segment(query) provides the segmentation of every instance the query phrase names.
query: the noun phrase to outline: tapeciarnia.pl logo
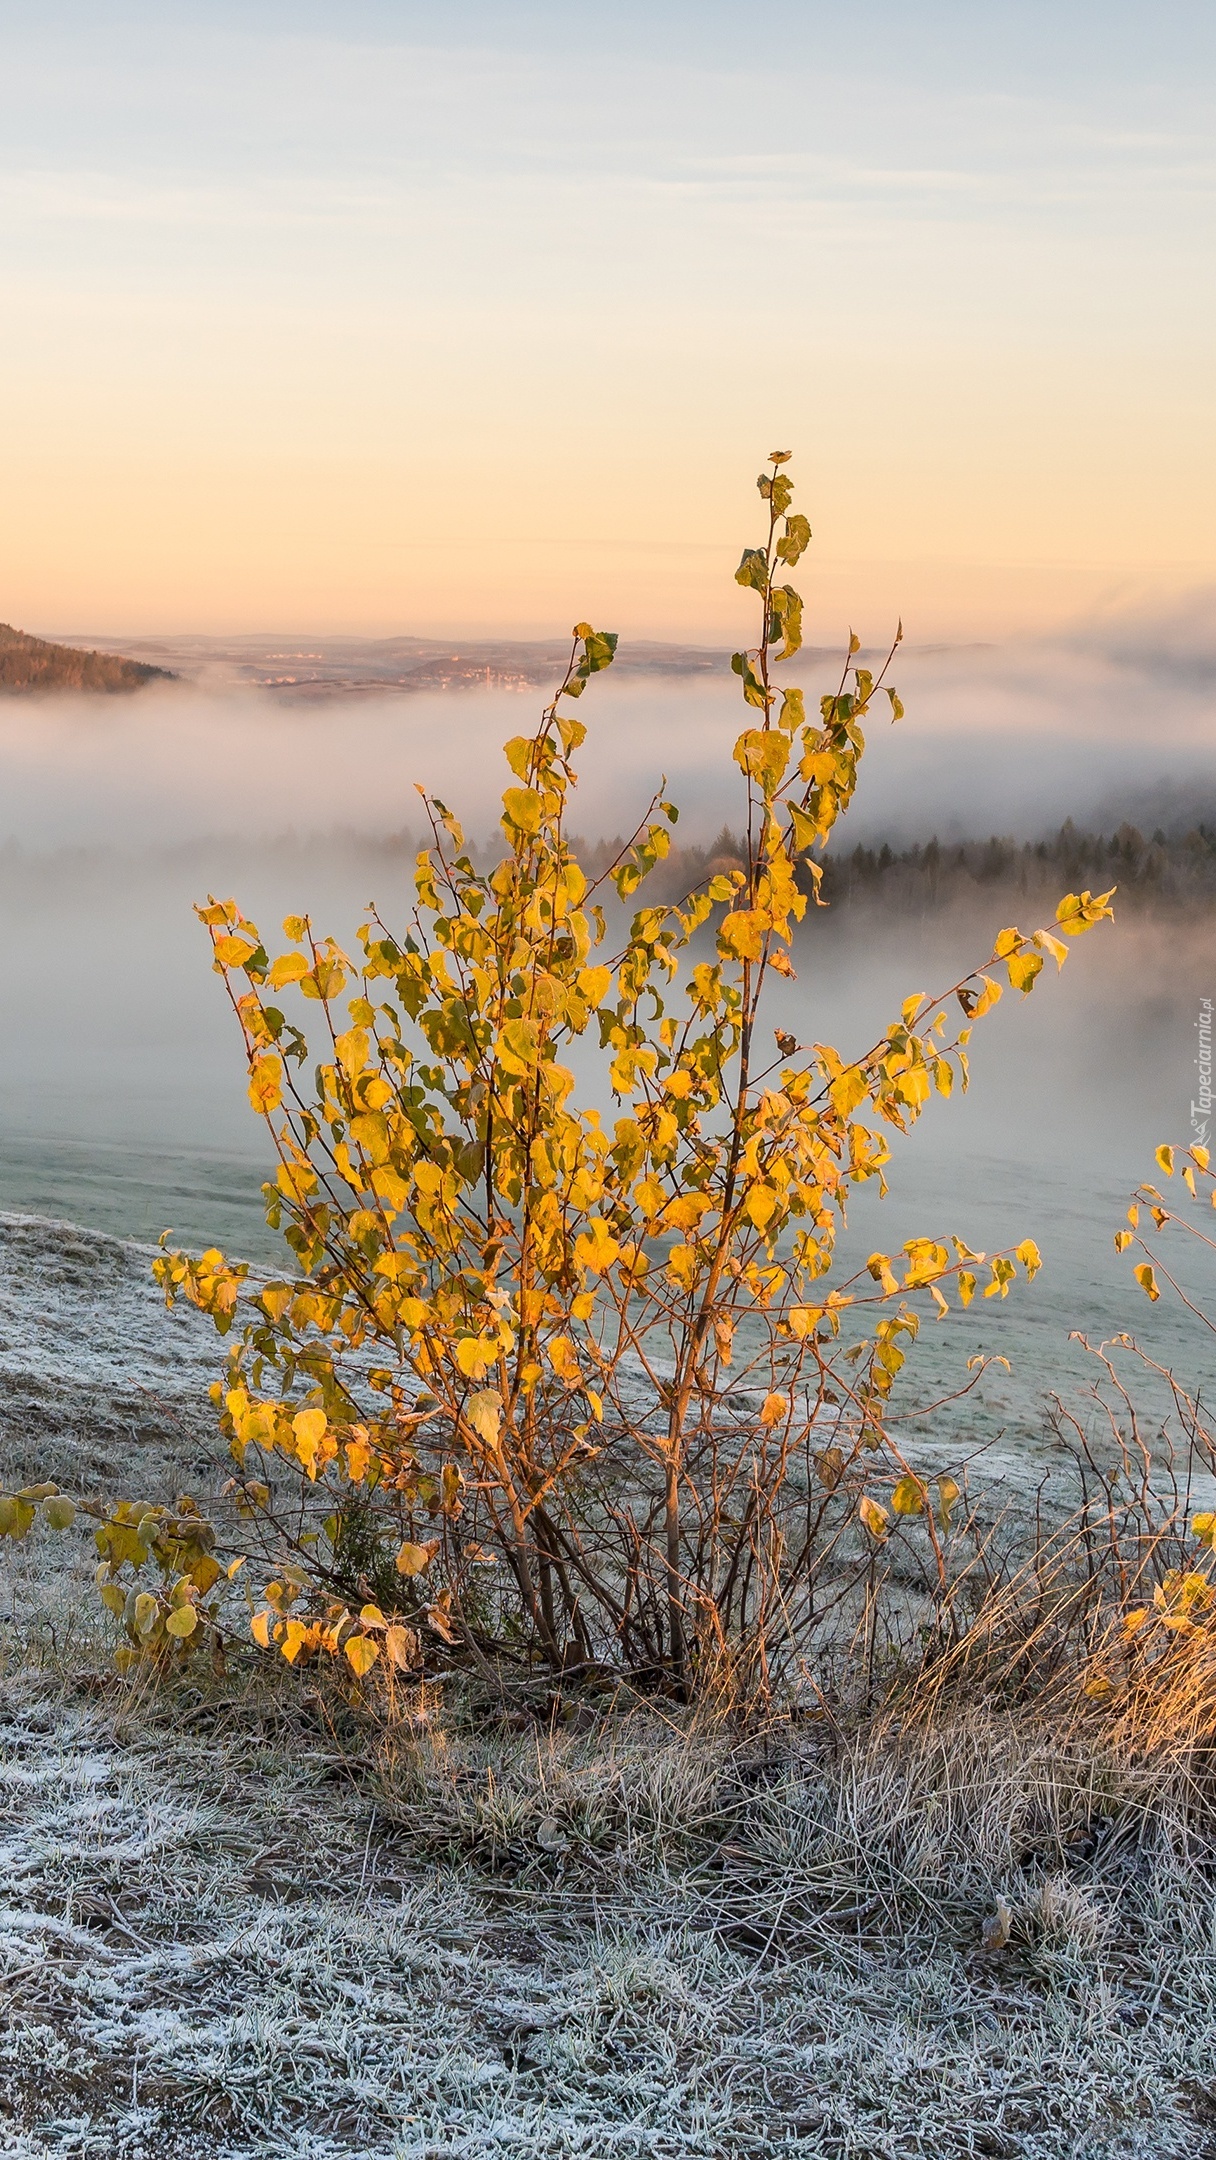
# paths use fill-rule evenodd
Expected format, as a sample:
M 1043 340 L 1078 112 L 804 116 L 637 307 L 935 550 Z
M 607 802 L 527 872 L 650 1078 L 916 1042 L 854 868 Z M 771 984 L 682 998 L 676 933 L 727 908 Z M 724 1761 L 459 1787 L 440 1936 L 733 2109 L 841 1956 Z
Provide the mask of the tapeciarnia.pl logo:
M 1211 998 L 1202 998 L 1199 1003 L 1199 1015 L 1195 1023 L 1198 1036 L 1198 1052 L 1194 1061 L 1198 1071 L 1197 1100 L 1191 1101 L 1191 1128 L 1196 1144 L 1208 1146 L 1211 1120 L 1212 1086 L 1212 1017 L 1213 1007 Z

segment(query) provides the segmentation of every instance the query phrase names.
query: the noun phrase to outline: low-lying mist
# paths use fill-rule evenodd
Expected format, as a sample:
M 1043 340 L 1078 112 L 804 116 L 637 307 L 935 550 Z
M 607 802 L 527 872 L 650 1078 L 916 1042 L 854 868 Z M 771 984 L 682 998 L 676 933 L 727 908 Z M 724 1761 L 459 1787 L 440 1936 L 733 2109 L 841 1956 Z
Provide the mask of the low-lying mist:
M 0 1205 L 60 1214 L 145 1238 L 170 1225 L 187 1240 L 268 1252 L 257 1188 L 266 1145 L 246 1102 L 239 1038 L 192 904 L 212 892 L 235 895 L 272 938 L 284 913 L 301 909 L 345 942 L 373 897 L 390 924 L 409 904 L 409 857 L 401 835 L 424 829 L 416 781 L 440 793 L 483 846 L 492 834 L 503 775 L 500 741 L 533 725 L 539 697 L 498 691 L 282 705 L 254 693 L 215 696 L 182 684 L 129 699 L 0 703 L 0 890 L 5 958 L 0 987 Z M 1207 910 L 1156 916 L 1128 910 L 1078 942 L 1060 980 L 1051 969 L 1027 1001 L 1010 992 L 975 1035 L 973 1092 L 932 1106 L 912 1137 L 897 1144 L 890 1199 L 864 1194 L 847 1244 L 861 1255 L 920 1231 L 958 1231 L 979 1247 L 1036 1234 L 1047 1262 L 1030 1311 L 1064 1343 L 1069 1327 L 1168 1329 L 1162 1308 L 1144 1309 L 1109 1245 L 1129 1188 L 1150 1172 L 1155 1142 L 1189 1138 L 1199 998 L 1216 995 L 1216 942 Z M 908 714 L 894 729 L 876 712 L 858 800 L 838 841 L 1050 832 L 1065 819 L 1185 826 L 1216 806 L 1213 667 L 1196 632 L 1188 665 L 1166 668 L 1146 631 L 1137 642 L 1126 652 L 1091 639 L 1004 651 L 904 652 L 894 671 Z M 810 909 L 796 946 L 797 984 L 779 985 L 771 1023 L 856 1053 L 880 1033 L 909 991 L 946 988 L 1004 923 L 1051 911 L 997 883 L 932 912 L 896 904 Z M 730 749 L 743 717 L 732 683 L 615 681 L 593 682 L 580 712 L 590 729 L 573 823 L 590 838 L 631 828 L 660 779 L 683 806 L 679 841 L 706 843 L 740 808 Z M 1004 1318 L 987 1308 L 966 1345 L 996 1342 Z
M 209 690 L 184 683 L 150 688 L 129 699 L 0 700 L 0 836 L 40 850 L 65 844 L 143 846 L 221 835 L 263 841 L 291 830 L 324 835 L 339 827 L 373 836 L 419 825 L 418 782 L 456 805 L 470 833 L 480 837 L 496 820 L 504 736 L 529 729 L 542 701 L 537 692 L 499 690 L 364 696 L 284 704 L 275 693 Z M 891 671 L 907 706 L 907 719 L 892 728 L 877 700 L 869 726 L 870 752 L 847 837 L 962 838 L 992 830 L 1028 838 L 1061 821 L 1156 823 L 1216 803 L 1216 609 L 1204 600 L 1166 622 L 1125 619 L 1080 628 L 1071 638 L 1010 647 L 902 648 Z M 663 774 L 691 832 L 703 839 L 734 817 L 739 797 L 730 752 L 741 721 L 738 685 L 723 662 L 722 678 L 607 675 L 594 682 L 581 711 L 591 731 L 582 752 L 577 822 L 590 836 L 630 828 Z M 813 698 L 835 684 L 835 669 L 805 653 L 791 669 Z

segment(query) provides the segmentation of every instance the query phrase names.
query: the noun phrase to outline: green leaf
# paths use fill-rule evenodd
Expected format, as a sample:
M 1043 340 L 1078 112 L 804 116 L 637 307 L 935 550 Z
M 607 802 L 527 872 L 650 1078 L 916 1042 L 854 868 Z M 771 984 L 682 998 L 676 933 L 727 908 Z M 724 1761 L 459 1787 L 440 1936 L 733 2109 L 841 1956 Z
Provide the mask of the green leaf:
M 763 593 L 767 590 L 769 578 L 767 556 L 763 550 L 748 547 L 744 552 L 739 566 L 735 574 L 735 580 L 739 585 L 751 588 Z
M 771 644 L 783 640 L 782 650 L 775 656 L 779 660 L 789 659 L 802 645 L 801 621 L 802 617 L 802 599 L 793 588 L 787 585 L 773 589 L 770 601 L 770 616 L 768 640 Z
M 583 658 L 577 671 L 578 676 L 584 679 L 612 664 L 618 643 L 618 634 L 588 631 L 585 636 Z
M 807 518 L 799 512 L 787 519 L 785 535 L 777 542 L 777 557 L 792 567 L 804 552 L 811 538 L 811 530 Z
M 752 666 L 750 658 L 746 653 L 737 653 L 732 656 L 732 670 L 742 678 L 744 700 L 751 705 L 766 709 L 770 700 Z

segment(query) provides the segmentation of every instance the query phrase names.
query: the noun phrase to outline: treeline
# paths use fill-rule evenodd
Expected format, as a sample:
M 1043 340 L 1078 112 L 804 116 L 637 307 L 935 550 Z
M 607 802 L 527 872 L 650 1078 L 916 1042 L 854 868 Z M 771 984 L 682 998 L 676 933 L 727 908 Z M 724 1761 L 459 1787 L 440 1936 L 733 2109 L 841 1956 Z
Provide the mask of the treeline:
M 886 842 L 849 848 L 838 840 L 824 858 L 821 898 L 837 904 L 870 903 L 907 910 L 934 911 L 988 890 L 1031 895 L 1061 889 L 1118 887 L 1122 898 L 1173 905 L 1207 904 L 1216 901 L 1216 823 L 1199 822 L 1183 832 L 1168 834 L 1159 827 L 1148 837 L 1127 821 L 1111 834 L 1084 831 L 1069 818 L 1054 836 L 1027 843 L 999 835 L 947 844 L 937 838 L 903 847 Z M 708 846 L 677 847 L 653 875 L 646 888 L 654 898 L 675 899 L 716 871 L 742 865 L 744 842 L 725 827 Z M 579 843 L 579 858 L 588 874 L 597 875 L 617 857 L 621 840 Z
M 44 640 L 0 623 L 0 693 L 84 691 L 112 694 L 132 691 L 155 679 L 174 680 L 169 671 L 106 653 L 70 647 Z
M 1124 902 L 1134 898 L 1144 903 L 1207 904 L 1216 898 L 1216 824 L 1199 822 L 1184 831 L 1168 834 L 1159 827 L 1148 837 L 1126 820 L 1111 834 L 1082 830 L 1069 818 L 1053 836 L 1029 843 L 994 835 L 984 840 L 945 844 L 936 838 L 898 850 L 886 844 L 840 851 L 825 864 L 824 896 L 844 901 L 873 899 L 927 909 L 940 907 L 988 888 L 1031 895 L 1056 887 L 1102 889 L 1116 884 Z

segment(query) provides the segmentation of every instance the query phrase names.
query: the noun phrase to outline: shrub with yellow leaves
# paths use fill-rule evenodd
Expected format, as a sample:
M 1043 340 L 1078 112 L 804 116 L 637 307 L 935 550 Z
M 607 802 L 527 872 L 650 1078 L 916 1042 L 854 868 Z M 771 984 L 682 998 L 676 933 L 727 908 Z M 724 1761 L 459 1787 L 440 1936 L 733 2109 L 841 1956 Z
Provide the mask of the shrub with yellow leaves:
M 857 1056 L 777 1030 L 774 1060 L 759 1022 L 770 973 L 793 980 L 796 928 L 819 895 L 824 847 L 853 798 L 871 710 L 904 710 L 886 678 L 903 630 L 876 672 L 852 637 L 837 686 L 808 718 L 802 690 L 774 677 L 800 648 L 802 600 L 787 578 L 811 540 L 780 451 L 758 479 L 767 529 L 735 573 L 758 605 L 758 642 L 732 660 L 749 718 L 733 750 L 745 808 L 746 859 L 670 906 L 638 903 L 648 873 L 666 856 L 678 810 L 659 792 L 609 871 L 589 885 L 566 828 L 585 730 L 576 702 L 615 656 L 616 637 L 579 623 L 564 678 L 534 732 L 507 742 L 501 861 L 479 870 L 450 809 L 424 796 L 433 840 L 417 857 L 412 910 L 398 925 L 369 910 L 353 959 L 301 914 L 285 921 L 286 950 L 274 954 L 231 899 L 199 909 L 245 1042 L 251 1105 L 267 1124 L 279 1162 L 267 1209 L 291 1256 L 281 1280 L 262 1281 L 217 1253 L 164 1252 L 155 1268 L 168 1300 L 188 1299 L 236 1341 L 217 1403 L 237 1469 L 232 1491 L 265 1594 L 250 1594 L 254 1637 L 293 1662 L 335 1654 L 356 1674 L 417 1670 L 436 1657 L 645 1676 L 681 1694 L 723 1679 L 751 1699 L 795 1671 L 818 1621 L 812 1586 L 825 1549 L 900 1534 L 940 1541 L 958 1485 L 944 1479 L 936 1503 L 899 1454 L 888 1425 L 888 1399 L 923 1314 L 975 1295 L 1000 1296 L 1040 1264 L 1032 1241 L 992 1257 L 927 1237 L 835 1280 L 835 1242 L 852 1188 L 883 1175 L 888 1140 L 966 1078 L 970 1030 L 1009 986 L 1026 995 L 1069 939 L 1110 914 L 1109 896 L 1067 895 L 1050 930 L 1002 930 L 984 964 L 933 996 L 911 995 L 881 1039 Z M 569 1051 L 589 1036 L 599 1044 L 616 1115 L 577 1105 Z M 159 1606 L 152 1633 L 185 1625 Z

